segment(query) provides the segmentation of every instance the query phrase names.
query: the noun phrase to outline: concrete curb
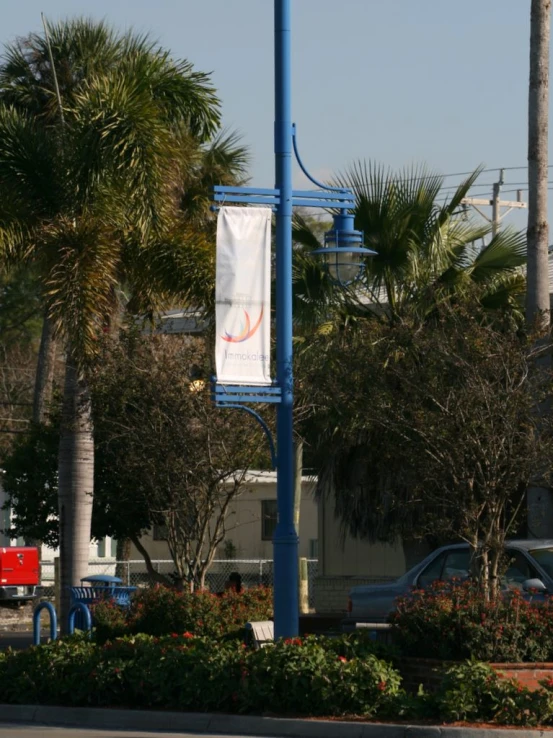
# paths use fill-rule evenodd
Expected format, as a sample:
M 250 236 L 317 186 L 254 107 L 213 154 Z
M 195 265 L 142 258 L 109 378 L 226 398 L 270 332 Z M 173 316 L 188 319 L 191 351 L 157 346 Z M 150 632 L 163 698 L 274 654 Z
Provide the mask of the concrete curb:
M 221 714 L 150 711 L 22 705 L 0 705 L 0 722 L 94 729 L 152 731 L 251 736 L 261 736 L 275 738 L 542 738 L 549 735 L 549 731 L 500 728 L 494 729 L 383 724 L 337 721 L 311 720 L 241 716 Z

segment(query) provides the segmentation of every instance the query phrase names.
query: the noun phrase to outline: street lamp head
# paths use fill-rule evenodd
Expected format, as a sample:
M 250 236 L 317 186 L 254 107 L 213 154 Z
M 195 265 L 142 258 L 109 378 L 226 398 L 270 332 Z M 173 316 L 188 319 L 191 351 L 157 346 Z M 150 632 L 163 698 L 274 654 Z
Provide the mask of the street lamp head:
M 324 268 L 336 284 L 347 286 L 355 282 L 361 275 L 365 265 L 365 259 L 378 253 L 363 246 L 363 233 L 354 229 L 354 216 L 344 211 L 333 216 L 333 229 L 324 234 L 324 247 L 313 251 L 313 254 L 322 258 Z

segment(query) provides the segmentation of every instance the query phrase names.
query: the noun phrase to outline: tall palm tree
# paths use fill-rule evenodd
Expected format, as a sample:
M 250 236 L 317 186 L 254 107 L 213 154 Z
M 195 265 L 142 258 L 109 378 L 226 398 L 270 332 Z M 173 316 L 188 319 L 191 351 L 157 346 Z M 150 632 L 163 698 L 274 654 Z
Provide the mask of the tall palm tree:
M 530 65 L 528 121 L 528 175 L 529 179 L 528 206 L 528 264 L 527 319 L 531 324 L 538 320 L 544 330 L 550 325 L 548 258 L 548 223 L 547 214 L 548 178 L 549 52 L 551 9 L 551 0 L 531 0 Z
M 528 253 L 526 315 L 528 324 L 543 335 L 547 334 L 551 326 L 549 284 L 549 263 L 548 188 L 549 68 L 550 46 L 551 0 L 532 0 L 530 14 L 530 47 L 528 117 Z M 528 529 L 531 535 L 538 537 L 548 537 L 553 534 L 553 495 L 551 489 L 545 489 L 534 479 L 528 490 Z M 539 364 L 544 371 L 551 371 L 551 354 L 547 351 L 541 354 Z M 550 414 L 552 405 L 548 400 L 537 407 L 537 413 Z M 541 477 L 538 471 L 536 477 Z
M 356 314 L 399 320 L 406 309 L 417 311 L 423 320 L 440 300 L 451 299 L 458 292 L 478 286 L 482 303 L 491 308 L 508 307 L 520 311 L 520 297 L 524 289 L 524 279 L 519 268 L 524 264 L 526 245 L 524 235 L 508 229 L 502 230 L 481 250 L 475 245 L 491 232 L 489 227 L 476 225 L 465 217 L 461 202 L 479 174 L 478 169 L 460 184 L 452 196 L 443 203 L 438 202 L 444 179 L 421 168 L 410 168 L 396 174 L 371 163 L 359 162 L 337 179 L 338 185 L 353 189 L 355 196 L 355 227 L 363 232 L 365 244 L 378 253 L 366 262 L 361 281 L 340 298 Z M 297 288 L 310 295 L 314 306 L 331 300 L 328 285 L 309 258 L 309 250 L 320 247 L 320 241 L 302 218 L 295 218 L 294 240 L 303 246 L 297 278 Z
M 44 40 L 39 36 L 29 37 L 38 54 L 16 46 L 0 80 L 3 91 L 0 112 L 0 253 L 7 259 L 32 262 L 40 275 L 47 314 L 64 345 L 66 360 L 63 418 L 59 458 L 59 487 L 62 624 L 68 608 L 68 588 L 87 574 L 93 487 L 93 451 L 91 411 L 86 382 L 87 367 L 95 352 L 98 334 L 111 317 L 117 287 L 124 278 L 137 304 L 154 304 L 157 295 L 184 294 L 190 275 L 190 250 L 206 249 L 205 237 L 190 228 L 178 207 L 177 192 L 187 167 L 186 153 L 194 141 L 197 146 L 214 134 L 219 123 L 218 102 L 208 76 L 194 71 L 188 62 L 176 62 L 144 37 L 117 36 L 103 25 L 79 21 L 57 24 L 51 31 L 54 66 L 59 69 L 64 121 L 62 128 L 54 112 L 53 77 Z
M 112 74 L 122 64 L 126 66 L 133 57 L 138 65 L 154 53 L 163 64 L 155 81 L 156 95 L 164 98 L 169 112 L 173 94 L 178 105 L 174 123 L 184 124 L 181 157 L 184 177 L 190 178 L 189 172 L 195 169 L 206 148 L 202 145 L 215 131 L 219 120 L 218 101 L 212 87 L 206 84 L 208 76 L 194 70 L 189 62 L 179 62 L 174 65 L 181 75 L 165 74 L 163 63 L 169 69 L 172 63 L 167 52 L 159 49 L 146 35 L 118 34 L 105 23 L 80 18 L 49 26 L 50 45 L 45 35 L 32 33 L 6 46 L 0 66 L 0 98 L 8 105 L 37 117 L 60 138 L 60 149 L 63 150 L 64 106 L 73 104 L 80 91 L 95 77 Z M 44 418 L 52 388 L 53 365 L 56 349 L 54 330 L 49 319 L 45 314 L 35 383 L 34 420 L 40 423 Z M 245 152 L 230 135 L 227 141 L 218 141 L 230 160 L 229 165 L 234 164 L 237 154 L 245 156 Z M 188 109 L 184 110 L 177 100 L 188 95 Z M 144 76 L 143 83 L 147 83 L 152 67 Z

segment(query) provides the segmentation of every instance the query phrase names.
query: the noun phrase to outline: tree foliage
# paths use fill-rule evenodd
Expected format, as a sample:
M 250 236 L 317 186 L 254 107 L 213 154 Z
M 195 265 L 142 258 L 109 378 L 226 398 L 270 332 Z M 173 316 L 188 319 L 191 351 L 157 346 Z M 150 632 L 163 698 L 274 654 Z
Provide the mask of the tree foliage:
M 58 110 L 52 69 L 45 37 L 34 33 L 8 46 L 0 70 L 0 260 L 33 263 L 51 319 L 80 362 L 95 352 L 97 333 L 114 311 L 116 290 L 123 280 L 134 310 L 149 311 L 167 297 L 184 299 L 195 283 L 189 252 L 205 255 L 204 236 L 192 227 L 180 206 L 186 188 L 201 191 L 200 180 L 208 176 L 207 152 L 219 151 L 219 171 L 228 163 L 235 175 L 243 170 L 247 156 L 235 137 L 215 138 L 220 122 L 219 103 L 208 75 L 193 69 L 191 62 L 174 60 L 146 36 L 116 33 L 105 24 L 79 19 L 51 26 L 52 53 L 63 106 L 63 123 Z
M 517 528 L 528 481 L 538 468 L 547 479 L 553 458 L 551 422 L 536 418 L 536 400 L 546 394 L 552 378 L 535 368 L 534 351 L 527 339 L 501 327 L 489 325 L 473 303 L 441 308 L 432 322 L 420 326 L 416 317 L 396 323 L 362 322 L 316 340 L 299 358 L 300 393 L 305 409 L 304 433 L 314 446 L 320 472 L 320 491 L 334 490 L 337 513 L 349 534 L 371 540 L 393 540 L 399 537 L 430 537 L 434 540 L 466 539 L 484 563 L 483 576 L 495 577 L 504 537 Z
M 352 189 L 355 195 L 355 228 L 363 233 L 364 245 L 376 251 L 376 255 L 366 260 L 361 280 L 353 285 L 348 294 L 332 298 L 326 280 L 308 252 L 321 246 L 320 236 L 304 218 L 295 218 L 294 240 L 303 246 L 304 266 L 296 280 L 303 285 L 304 302 L 327 306 L 327 317 L 333 316 L 329 306 L 338 306 L 338 313 L 398 321 L 406 314 L 424 321 L 443 302 L 453 302 L 461 295 L 478 293 L 478 301 L 486 310 L 509 313 L 521 321 L 521 301 L 526 281 L 520 270 L 526 259 L 526 244 L 524 235 L 506 227 L 491 239 L 489 226 L 478 224 L 468 218 L 461 203 L 480 172 L 479 168 L 465 179 L 453 193 L 442 201 L 443 177 L 428 171 L 425 167 L 413 167 L 394 172 L 371 162 L 359 161 L 336 179 L 335 184 Z
M 5 531 L 13 538 L 20 537 L 43 542 L 47 545 L 56 548 L 59 544 L 59 527 L 57 509 L 58 486 L 57 481 L 57 469 L 59 438 L 59 424 L 54 421 L 32 426 L 25 435 L 18 438 L 11 452 L 3 463 L 4 471 L 2 481 L 7 497 L 4 509 L 9 509 L 11 514 L 11 527 Z
M 147 552 L 139 538 L 157 525 L 165 530 L 178 581 L 193 586 L 202 586 L 207 571 L 232 520 L 229 516 L 231 502 L 242 492 L 247 470 L 254 464 L 258 467 L 267 463 L 266 440 L 256 423 L 247 415 L 214 407 L 205 379 L 210 374 L 203 339 L 178 336 L 143 336 L 131 330 L 118 341 L 106 339 L 91 382 L 95 427 L 95 492 L 91 535 L 99 539 L 109 535 L 119 540 L 131 539 L 144 556 L 152 576 L 167 583 L 167 579 L 155 574 Z M 52 423 L 34 428 L 21 441 L 7 463 L 4 483 L 13 515 L 13 534 L 35 538 L 53 546 L 58 545 L 57 495 L 57 445 L 59 441 L 59 429 L 54 418 Z
M 26 270 L 14 268 L 8 271 L 0 270 L 0 466 L 12 446 L 17 435 L 26 428 L 31 416 L 32 394 L 32 384 L 40 331 L 40 320 L 41 304 L 40 293 L 33 275 Z
M 100 471 L 96 492 L 106 505 L 101 511 L 107 532 L 120 537 L 122 530 L 114 530 L 112 521 L 118 521 L 119 528 L 141 511 L 147 524 L 156 523 L 163 526 L 179 580 L 193 586 L 203 586 L 204 577 L 225 534 L 231 503 L 242 490 L 248 468 L 258 459 L 266 442 L 257 425 L 249 416 L 215 407 L 211 400 L 208 383 L 209 367 L 203 339 L 169 336 L 138 337 L 130 333 L 117 344 L 108 343 L 96 370 L 92 386 L 96 420 L 97 458 Z M 127 533 L 142 551 L 135 530 Z

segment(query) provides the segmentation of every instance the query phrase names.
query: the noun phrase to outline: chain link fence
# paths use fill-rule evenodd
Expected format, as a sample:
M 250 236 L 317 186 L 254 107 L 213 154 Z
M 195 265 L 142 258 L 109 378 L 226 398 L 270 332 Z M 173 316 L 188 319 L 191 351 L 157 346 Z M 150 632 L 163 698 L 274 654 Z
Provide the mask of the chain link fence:
M 273 587 L 273 561 L 265 559 L 229 559 L 225 560 L 214 560 L 206 576 L 206 586 L 213 593 L 224 591 L 226 583 L 231 573 L 236 572 L 240 574 L 243 585 L 247 588 L 258 586 Z M 119 576 L 127 586 L 148 587 L 152 583 L 148 574 L 143 560 L 117 561 L 108 558 L 89 561 L 89 576 L 106 574 Z M 55 569 L 53 561 L 42 561 L 41 566 L 43 592 L 46 597 L 54 597 Z M 314 607 L 314 583 L 318 570 L 318 559 L 307 559 L 308 585 L 308 596 L 310 609 Z M 157 560 L 151 562 L 158 573 L 169 576 L 176 570 L 172 560 Z

